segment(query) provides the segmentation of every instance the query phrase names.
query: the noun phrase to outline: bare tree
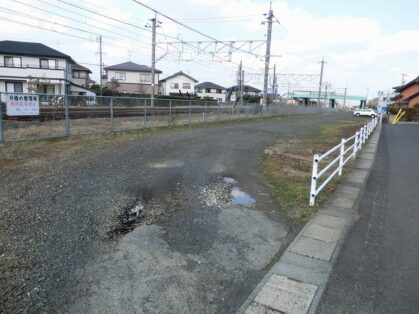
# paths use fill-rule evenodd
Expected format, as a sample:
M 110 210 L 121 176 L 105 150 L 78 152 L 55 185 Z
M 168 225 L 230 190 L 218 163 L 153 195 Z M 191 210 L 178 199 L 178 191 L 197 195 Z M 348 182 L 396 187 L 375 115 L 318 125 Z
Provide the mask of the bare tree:
M 116 92 L 120 86 L 120 85 L 117 79 L 114 78 L 113 77 L 109 83 L 109 88 L 112 92 Z

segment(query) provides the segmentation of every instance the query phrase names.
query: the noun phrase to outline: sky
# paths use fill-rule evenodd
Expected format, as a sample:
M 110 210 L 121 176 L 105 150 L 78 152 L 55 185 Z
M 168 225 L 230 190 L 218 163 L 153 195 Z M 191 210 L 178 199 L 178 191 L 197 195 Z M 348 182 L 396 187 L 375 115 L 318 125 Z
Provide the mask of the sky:
M 378 91 L 386 91 L 401 84 L 403 72 L 407 82 L 419 75 L 419 0 L 388 0 L 384 1 L 368 0 L 337 1 L 319 0 L 272 0 L 272 8 L 275 18 L 272 30 L 271 77 L 275 63 L 277 74 L 317 74 L 306 81 L 279 75 L 278 80 L 280 94 L 295 90 L 317 90 L 320 70 L 320 60 L 325 59 L 324 80 L 330 90 L 342 92 L 345 87 L 350 95 L 366 95 L 370 98 L 376 97 Z M 157 31 L 157 68 L 163 72 L 161 79 L 181 70 L 201 82 L 208 81 L 227 87 L 236 84 L 236 74 L 239 64 L 242 60 L 246 84 L 262 88 L 267 24 L 262 24 L 269 9 L 269 1 L 255 0 L 140 0 L 145 4 L 219 41 L 253 41 L 242 43 L 243 47 L 229 55 L 227 47 L 212 43 L 204 49 L 210 39 L 179 25 L 159 14 L 157 18 L 161 23 Z M 149 27 L 145 27 L 154 16 L 154 12 L 132 0 L 0 0 L 0 40 L 15 40 L 40 42 L 69 55 L 76 61 L 92 70 L 92 78 L 99 81 L 99 45 L 96 38 L 101 35 L 103 39 L 103 63 L 107 66 L 129 61 L 147 65 L 151 65 L 151 33 Z M 193 42 L 189 44 L 169 43 L 178 41 Z M 249 49 L 254 49 L 252 54 L 246 53 Z M 197 42 L 201 42 L 197 53 Z

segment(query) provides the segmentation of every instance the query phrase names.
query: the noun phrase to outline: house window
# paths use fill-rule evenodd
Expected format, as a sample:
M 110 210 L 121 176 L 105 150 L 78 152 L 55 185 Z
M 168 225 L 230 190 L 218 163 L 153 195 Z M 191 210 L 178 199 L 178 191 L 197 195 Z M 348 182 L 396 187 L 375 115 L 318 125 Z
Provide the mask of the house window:
M 115 79 L 118 80 L 125 81 L 126 79 L 126 73 L 124 72 L 115 72 Z
M 82 79 L 86 78 L 86 72 L 84 71 L 73 71 L 73 78 L 82 78 Z
M 170 88 L 173 89 L 179 89 L 179 84 L 177 83 L 170 83 Z
M 48 85 L 43 85 L 41 91 L 43 94 L 54 95 L 55 93 L 55 86 L 50 84 L 46 84 Z
M 5 56 L 4 59 L 4 65 L 7 67 L 20 67 L 22 66 L 21 61 L 21 57 L 15 57 Z
M 150 80 L 150 75 L 148 74 L 140 74 L 140 82 L 148 83 L 152 80 Z
M 57 67 L 57 60 L 51 59 L 40 59 L 40 68 L 49 69 L 56 69 Z
M 6 92 L 11 93 L 22 93 L 23 91 L 23 83 L 21 82 L 6 82 Z
M 218 89 L 217 88 L 216 93 L 221 94 L 222 92 L 222 90 L 221 89 Z
M 211 91 L 208 87 L 207 89 L 205 89 L 206 94 L 207 93 L 211 93 Z
M 185 83 L 185 81 L 182 85 L 182 88 L 185 89 L 191 89 L 191 84 L 189 83 Z

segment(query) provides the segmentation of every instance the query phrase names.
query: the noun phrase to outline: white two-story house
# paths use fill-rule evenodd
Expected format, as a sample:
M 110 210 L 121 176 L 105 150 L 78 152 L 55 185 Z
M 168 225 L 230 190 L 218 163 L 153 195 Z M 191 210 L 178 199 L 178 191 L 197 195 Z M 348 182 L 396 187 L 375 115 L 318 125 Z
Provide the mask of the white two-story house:
M 76 64 L 72 64 L 72 73 L 70 91 L 72 95 L 82 95 L 85 90 L 90 88 L 91 82 L 90 75 L 92 72 L 87 68 L 79 64 L 75 63 Z
M 211 82 L 205 82 L 198 84 L 195 86 L 195 90 L 198 96 L 202 98 L 208 97 L 216 100 L 220 102 L 225 102 L 226 98 L 226 88 Z
M 109 88 L 113 80 L 118 82 L 117 83 L 116 91 L 120 93 L 151 94 L 152 89 L 151 78 L 151 67 L 144 65 L 137 64 L 133 62 L 126 62 L 119 64 L 105 67 L 106 77 L 106 83 Z M 154 84 L 155 94 L 159 93 L 158 92 L 158 86 L 159 76 L 162 72 L 155 68 L 155 80 Z
M 59 95 L 69 94 L 84 95 L 96 95 L 86 87 L 73 82 L 73 66 L 77 64 L 71 57 L 47 46 L 40 43 L 22 42 L 5 40 L 7 41 L 0 41 L 0 88 L 1 98 L 4 102 L 4 93 L 37 93 Z
M 160 89 L 162 95 L 175 96 L 186 96 L 195 94 L 195 85 L 198 81 L 190 76 L 180 71 L 166 78 L 159 81 Z

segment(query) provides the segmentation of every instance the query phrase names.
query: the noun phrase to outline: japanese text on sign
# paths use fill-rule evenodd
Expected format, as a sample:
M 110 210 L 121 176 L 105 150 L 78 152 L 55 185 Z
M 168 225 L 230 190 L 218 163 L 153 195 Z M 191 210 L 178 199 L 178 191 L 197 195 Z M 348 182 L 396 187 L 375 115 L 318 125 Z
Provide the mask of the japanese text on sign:
M 35 115 L 39 115 L 39 95 L 15 94 L 10 94 L 6 96 L 6 100 L 7 116 L 22 116 Z

